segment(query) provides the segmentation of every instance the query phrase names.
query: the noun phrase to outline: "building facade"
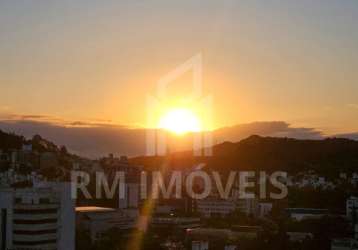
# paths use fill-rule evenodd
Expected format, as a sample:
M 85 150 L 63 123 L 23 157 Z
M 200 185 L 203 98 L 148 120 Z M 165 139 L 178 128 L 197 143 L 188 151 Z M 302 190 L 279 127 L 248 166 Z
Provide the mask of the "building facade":
M 113 229 L 121 230 L 125 231 L 133 229 L 136 227 L 136 222 L 139 215 L 137 210 L 117 210 L 112 208 L 96 207 L 90 207 L 76 207 L 76 220 L 79 231 L 83 231 L 88 233 L 90 237 L 92 242 L 94 242 L 103 238 L 108 230 Z
M 41 249 L 73 250 L 75 243 L 75 219 L 74 202 L 70 196 L 71 193 L 69 184 L 61 183 L 48 183 L 41 187 L 37 187 L 17 189 L 4 189 L 0 190 L 1 227 L 0 250 L 15 249 Z
M 358 197 L 351 196 L 346 202 L 346 216 L 351 220 L 355 219 L 358 220 Z

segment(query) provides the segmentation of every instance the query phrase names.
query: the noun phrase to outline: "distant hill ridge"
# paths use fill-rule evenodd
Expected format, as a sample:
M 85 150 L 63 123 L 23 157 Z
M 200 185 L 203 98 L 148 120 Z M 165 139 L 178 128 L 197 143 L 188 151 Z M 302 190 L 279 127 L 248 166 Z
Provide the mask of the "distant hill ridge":
M 278 170 L 296 173 L 301 171 L 314 170 L 325 175 L 336 175 L 341 172 L 351 173 L 358 172 L 358 141 L 348 139 L 336 138 L 331 138 L 319 140 L 304 140 L 288 138 L 265 137 L 253 135 L 238 142 L 225 142 L 218 144 L 213 147 L 213 155 L 210 157 L 194 157 L 188 152 L 176 153 L 169 157 L 173 166 L 188 166 L 200 162 L 207 163 L 207 167 L 214 170 L 226 171 L 235 170 L 261 170 L 274 171 Z M 6 133 L 0 130 L 0 150 L 20 149 L 23 144 L 32 144 L 34 150 L 41 152 L 46 151 L 57 152 L 67 150 L 63 146 L 60 148 L 53 143 L 44 139 L 38 135 L 27 141 L 24 137 L 11 133 Z M 149 168 L 156 168 L 163 161 L 164 157 L 149 157 L 144 156 L 132 158 L 131 162 L 142 165 Z
M 238 142 L 225 142 L 218 144 L 213 147 L 213 155 L 210 157 L 193 157 L 190 152 L 177 153 L 172 156 L 170 160 L 174 165 L 178 165 L 182 164 L 186 165 L 201 162 L 207 163 L 207 167 L 213 170 L 223 171 L 238 170 L 248 170 L 285 171 L 293 173 L 312 170 L 327 176 L 335 176 L 341 172 L 351 173 L 358 172 L 358 141 L 348 139 L 336 138 L 330 138 L 319 140 L 304 140 L 288 138 L 265 137 L 253 135 Z M 137 164 L 152 167 L 164 160 L 160 157 L 137 157 L 132 160 Z

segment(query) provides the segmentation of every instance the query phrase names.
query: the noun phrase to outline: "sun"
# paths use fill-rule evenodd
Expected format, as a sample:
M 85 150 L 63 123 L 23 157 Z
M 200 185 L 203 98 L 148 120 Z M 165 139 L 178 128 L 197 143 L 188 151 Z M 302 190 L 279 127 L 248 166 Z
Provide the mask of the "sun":
M 167 130 L 176 134 L 184 134 L 190 132 L 200 132 L 201 130 L 201 123 L 197 116 L 191 110 L 182 108 L 177 108 L 179 109 L 174 109 L 170 110 L 161 117 L 159 123 L 159 128 Z

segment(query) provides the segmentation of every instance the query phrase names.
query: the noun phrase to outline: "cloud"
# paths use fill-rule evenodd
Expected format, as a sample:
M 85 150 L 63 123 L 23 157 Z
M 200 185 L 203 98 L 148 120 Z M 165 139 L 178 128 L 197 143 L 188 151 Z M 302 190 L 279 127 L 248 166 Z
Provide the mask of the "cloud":
M 19 120 L 7 120 L 5 121 L 0 121 L 0 129 L 22 135 L 30 139 L 34 134 L 39 134 L 43 137 L 59 145 L 64 145 L 71 151 L 80 155 L 90 157 L 90 158 L 106 155 L 112 152 L 121 155 L 140 155 L 144 153 L 145 145 L 145 129 L 132 129 L 122 126 L 99 124 L 88 126 L 91 123 L 73 123 L 77 126 L 68 126 L 55 124 L 47 122 Z
M 62 119 L 57 117 L 46 115 L 25 115 L 19 114 L 7 113 L 1 112 L 0 115 L 0 119 L 4 121 L 10 121 L 8 122 L 15 121 L 36 121 L 52 123 L 56 123 L 63 124 L 65 121 Z
M 136 156 L 145 154 L 145 149 L 146 129 L 140 128 L 131 128 L 124 126 L 110 124 L 76 121 L 65 125 L 42 121 L 26 120 L 0 120 L 0 129 L 6 131 L 22 135 L 30 139 L 34 134 L 39 134 L 43 137 L 59 145 L 64 145 L 72 152 L 84 156 L 94 158 L 106 155 L 109 153 L 113 153 L 117 155 L 121 155 Z M 293 127 L 288 123 L 281 121 L 270 121 L 266 122 L 257 122 L 238 125 L 219 129 L 213 132 L 214 143 L 219 143 L 225 141 L 231 141 L 235 142 L 254 134 L 263 136 L 284 137 L 288 137 L 300 139 L 320 139 L 324 138 L 321 132 L 313 128 Z M 343 134 L 339 137 L 358 139 L 358 133 Z
M 313 128 L 308 128 L 300 127 L 296 128 L 285 122 L 281 121 L 264 121 L 262 122 L 256 122 L 244 124 L 240 124 L 235 126 L 222 128 L 215 131 L 215 136 L 217 140 L 223 141 L 227 140 L 232 141 L 238 141 L 247 137 L 254 134 L 264 136 L 283 137 L 287 137 L 301 139 L 322 139 L 323 137 L 322 132 L 317 130 Z
M 346 138 L 356 140 L 358 140 L 358 132 L 354 132 L 356 133 L 352 133 L 338 134 L 333 136 L 333 137 L 342 138 Z

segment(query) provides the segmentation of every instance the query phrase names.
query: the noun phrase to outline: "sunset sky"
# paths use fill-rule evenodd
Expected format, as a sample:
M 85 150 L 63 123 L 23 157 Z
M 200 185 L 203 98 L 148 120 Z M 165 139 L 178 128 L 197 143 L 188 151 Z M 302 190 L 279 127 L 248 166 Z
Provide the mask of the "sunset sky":
M 0 115 L 2 119 L 26 116 L 49 116 L 45 119 L 117 124 L 146 127 L 146 95 L 155 95 L 157 81 L 164 75 L 193 56 L 201 53 L 203 64 L 203 93 L 213 96 L 213 128 L 257 121 L 285 121 L 295 126 L 314 127 L 328 134 L 358 132 L 358 0 L 319 0 L 281 1 L 277 0 L 217 1 L 92 1 L 85 0 L 71 1 L 28 1 L 0 1 Z M 174 99 L 186 94 L 190 77 L 184 75 L 171 90 Z

